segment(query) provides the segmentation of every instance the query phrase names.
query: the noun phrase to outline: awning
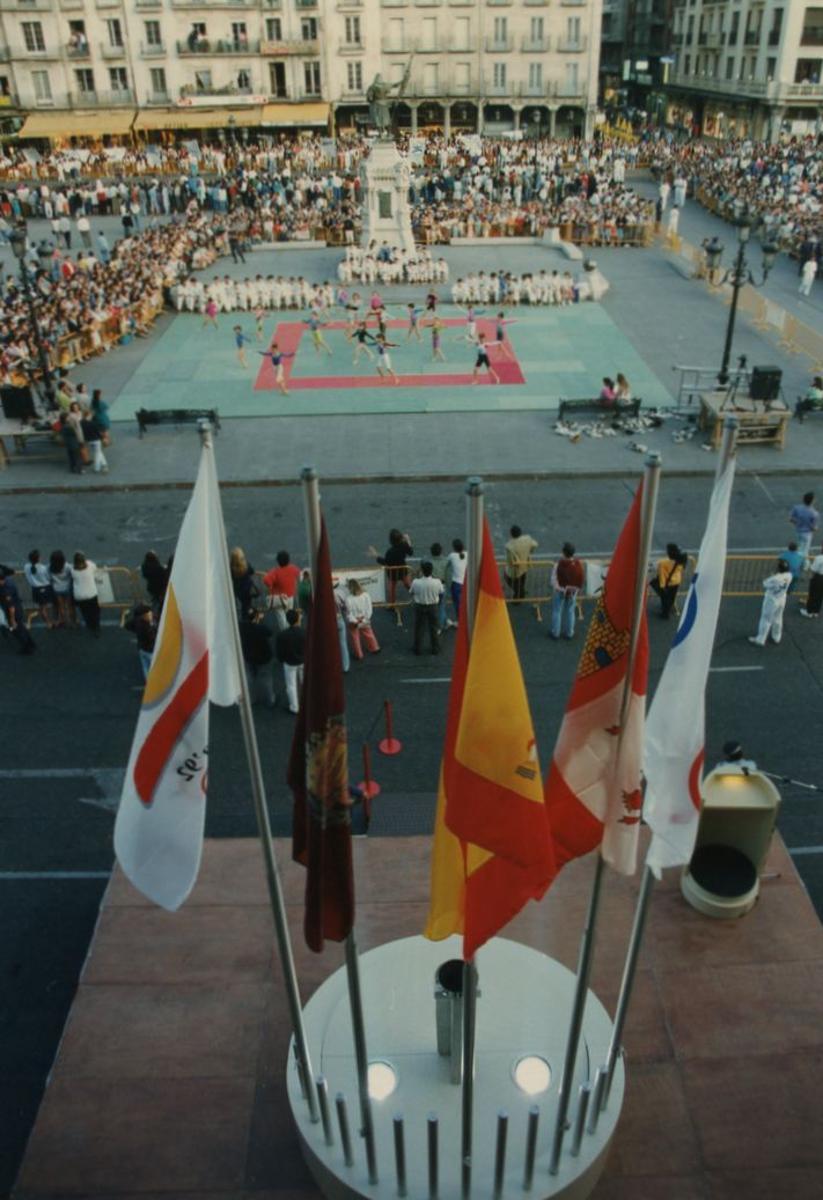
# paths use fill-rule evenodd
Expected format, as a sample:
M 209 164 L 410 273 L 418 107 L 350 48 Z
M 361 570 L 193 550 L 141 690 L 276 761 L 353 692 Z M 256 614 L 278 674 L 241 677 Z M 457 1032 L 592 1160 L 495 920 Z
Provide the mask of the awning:
M 261 106 L 247 106 L 234 108 L 216 108 L 182 107 L 170 109 L 148 109 L 138 111 L 134 126 L 135 131 L 222 128 L 252 126 L 259 126 L 261 122 Z
M 92 137 L 110 134 L 124 135 L 129 133 L 135 116 L 135 109 L 98 110 L 86 112 L 77 111 L 67 112 L 36 112 L 28 115 L 18 135 L 20 138 L 33 137 L 49 138 L 66 137 Z
M 263 108 L 262 121 L 263 125 L 287 126 L 310 125 L 328 125 L 330 107 L 328 103 L 320 102 L 297 104 L 266 104 Z

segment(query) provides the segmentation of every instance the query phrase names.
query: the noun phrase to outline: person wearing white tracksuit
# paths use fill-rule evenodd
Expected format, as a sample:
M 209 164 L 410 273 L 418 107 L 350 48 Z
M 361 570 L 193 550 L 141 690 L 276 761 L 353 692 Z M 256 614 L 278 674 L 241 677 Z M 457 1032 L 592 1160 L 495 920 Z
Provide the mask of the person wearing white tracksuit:
M 764 647 L 770 634 L 772 642 L 778 644 L 782 637 L 783 615 L 790 586 L 792 582 L 792 575 L 787 562 L 781 558 L 777 564 L 777 572 L 763 581 L 764 595 L 757 635 L 749 637 L 749 642 Z

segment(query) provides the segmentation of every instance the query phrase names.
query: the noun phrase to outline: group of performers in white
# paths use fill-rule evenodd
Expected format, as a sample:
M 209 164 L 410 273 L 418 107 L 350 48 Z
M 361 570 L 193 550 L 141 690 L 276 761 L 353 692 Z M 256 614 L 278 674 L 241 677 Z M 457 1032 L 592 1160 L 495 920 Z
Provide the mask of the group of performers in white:
M 447 283 L 449 278 L 449 266 L 443 257 L 434 259 L 430 250 L 417 246 L 413 255 L 398 247 L 390 247 L 385 243 L 379 247 L 373 242 L 366 248 L 347 246 L 344 258 L 337 267 L 338 281 L 343 284 L 358 282 L 369 284 L 380 282 L 384 284 L 405 282 L 414 283 Z

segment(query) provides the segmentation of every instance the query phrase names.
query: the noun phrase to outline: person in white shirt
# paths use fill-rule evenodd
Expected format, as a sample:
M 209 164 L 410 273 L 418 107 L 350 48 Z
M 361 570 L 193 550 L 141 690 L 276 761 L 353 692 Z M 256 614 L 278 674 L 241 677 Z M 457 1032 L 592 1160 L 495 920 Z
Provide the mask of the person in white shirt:
M 451 596 L 455 614 L 455 619 L 448 622 L 449 626 L 456 627 L 459 616 L 460 601 L 468 562 L 466 552 L 462 540 L 458 538 L 452 541 L 452 550 L 447 557 L 446 564 L 446 577 L 449 584 Z
M 49 607 L 56 604 L 51 575 L 48 568 L 40 560 L 39 551 L 35 549 L 29 553 L 28 560 L 24 567 L 24 575 L 31 589 L 32 597 L 38 609 L 38 613 L 49 629 L 53 629 L 55 624 L 49 612 Z
M 372 599 L 356 579 L 352 578 L 347 581 L 348 594 L 345 601 L 346 621 L 352 646 L 353 655 L 357 660 L 364 657 L 361 642 L 361 637 L 370 653 L 378 653 L 380 649 L 371 624 L 373 610 Z
M 93 636 L 100 637 L 100 612 L 98 594 L 95 578 L 96 564 L 92 561 L 87 559 L 83 553 L 77 552 L 74 556 L 71 572 L 74 601 L 82 614 L 84 622 Z
M 442 581 L 433 577 L 433 568 L 431 562 L 425 560 L 421 565 L 421 576 L 415 579 L 410 586 L 410 591 L 414 604 L 415 621 L 414 630 L 414 654 L 421 655 L 424 631 L 428 628 L 431 653 L 435 655 L 440 653 L 438 622 L 437 616 L 440 599 L 443 591 Z
M 778 559 L 777 572 L 763 581 L 764 597 L 757 636 L 749 636 L 749 642 L 764 648 L 769 634 L 776 645 L 780 643 L 782 636 L 783 615 L 790 586 L 793 578 L 787 562 L 783 559 Z

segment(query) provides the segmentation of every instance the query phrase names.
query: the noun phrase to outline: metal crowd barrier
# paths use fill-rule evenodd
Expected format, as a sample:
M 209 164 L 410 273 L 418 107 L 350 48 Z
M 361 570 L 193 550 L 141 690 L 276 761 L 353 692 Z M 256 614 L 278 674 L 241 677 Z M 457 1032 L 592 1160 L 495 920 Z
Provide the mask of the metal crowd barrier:
M 137 603 L 144 599 L 139 572 L 125 567 L 112 567 L 98 566 L 95 576 L 101 610 L 119 610 L 121 622 L 125 614 Z M 38 614 L 38 609 L 33 600 L 30 587 L 22 571 L 17 571 L 14 578 L 24 609 L 27 624 L 29 628 Z

